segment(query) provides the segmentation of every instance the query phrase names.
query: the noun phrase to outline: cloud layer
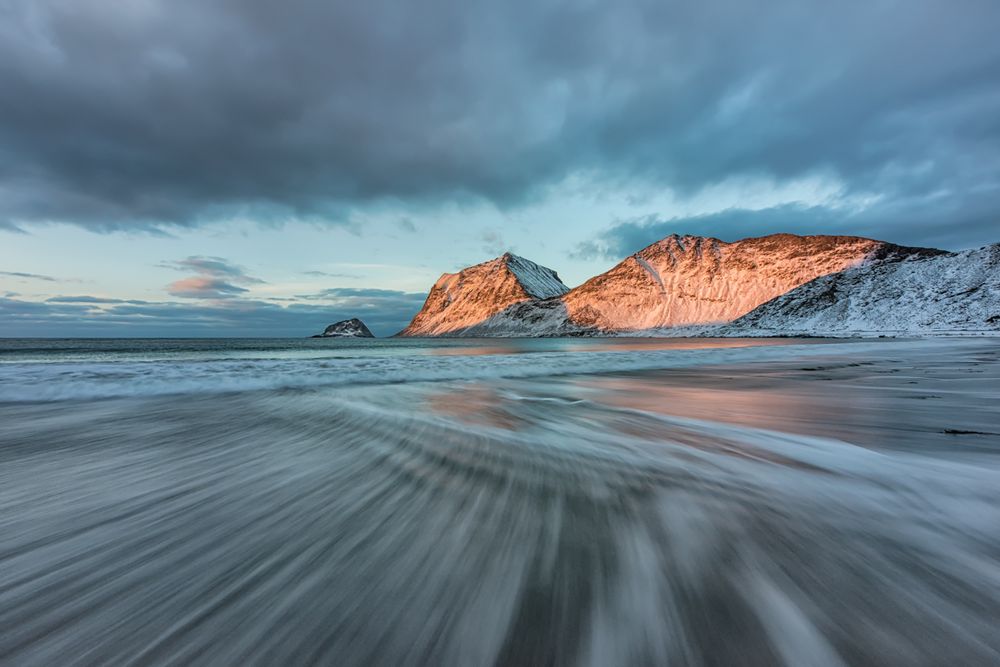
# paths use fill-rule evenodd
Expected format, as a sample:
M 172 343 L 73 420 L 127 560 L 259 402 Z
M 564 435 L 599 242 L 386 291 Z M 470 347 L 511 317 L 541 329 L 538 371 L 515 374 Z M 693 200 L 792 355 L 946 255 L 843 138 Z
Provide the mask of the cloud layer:
M 294 303 L 286 304 L 254 299 L 228 299 L 190 302 L 111 299 L 86 295 L 54 297 L 42 302 L 0 295 L 0 337 L 73 337 L 112 336 L 133 337 L 152 336 L 209 337 L 226 336 L 249 337 L 302 337 L 321 332 L 328 324 L 353 317 L 361 317 L 377 336 L 389 336 L 404 328 L 423 302 L 424 295 L 383 290 L 378 295 L 349 295 L 320 299 L 313 303 Z
M 303 337 L 320 332 L 330 323 L 356 317 L 362 318 L 377 336 L 389 336 L 403 329 L 422 306 L 426 294 L 386 289 L 336 287 L 294 296 L 270 297 L 255 293 L 252 287 L 266 285 L 265 281 L 248 274 L 245 269 L 222 257 L 190 256 L 181 260 L 162 262 L 159 266 L 195 274 L 167 284 L 164 289 L 171 296 L 186 301 L 159 301 L 88 295 L 56 295 L 43 300 L 25 298 L 15 292 L 0 293 L 0 337 L 180 336 Z M 7 275 L 29 280 L 55 281 L 52 277 L 16 272 L 0 272 L 0 276 Z
M 784 0 L 762 3 L 716 0 L 698 3 L 433 0 L 424 3 L 233 0 L 74 0 L 0 0 L 0 228 L 10 230 L 57 219 L 101 230 L 205 223 L 222 219 L 342 221 L 351 209 L 379 199 L 414 205 L 468 198 L 509 206 L 544 196 L 547 187 L 575 174 L 608 188 L 638 184 L 688 193 L 735 176 L 762 176 L 780 181 L 820 172 L 843 184 L 845 196 L 862 194 L 881 199 L 887 213 L 900 201 L 900 216 L 885 218 L 893 230 L 905 230 L 914 203 L 932 196 L 944 222 L 968 238 L 985 236 L 996 223 L 1000 177 L 1000 6 L 993 0 L 884 0 L 866 3 Z M 178 286 L 177 294 L 222 296 L 246 289 L 228 275 Z
M 55 282 L 57 279 L 51 276 L 40 274 L 24 272 L 0 271 L 0 276 L 24 280 L 35 280 L 49 282 Z
M 832 234 L 857 235 L 900 243 L 950 249 L 972 247 L 1000 238 L 1000 215 L 992 204 L 970 195 L 962 201 L 962 211 L 956 210 L 956 202 L 932 196 L 905 200 L 879 201 L 862 208 L 794 203 L 755 209 L 731 208 L 708 214 L 667 218 L 653 214 L 618 221 L 595 237 L 577 244 L 571 255 L 583 259 L 621 259 L 671 234 L 685 234 L 716 237 L 726 241 L 781 232 L 800 234 Z M 964 215 L 963 224 L 954 224 L 958 214 Z

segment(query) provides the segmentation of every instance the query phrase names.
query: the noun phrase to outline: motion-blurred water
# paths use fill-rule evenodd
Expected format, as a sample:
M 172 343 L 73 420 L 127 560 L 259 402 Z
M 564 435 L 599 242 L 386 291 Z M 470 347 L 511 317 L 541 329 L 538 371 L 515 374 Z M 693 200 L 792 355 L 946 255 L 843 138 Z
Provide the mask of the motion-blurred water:
M 983 340 L 860 342 L 796 341 L 117 341 L 0 341 L 0 663 L 15 665 L 137 664 L 272 665 L 997 665 L 1000 653 L 1000 343 Z

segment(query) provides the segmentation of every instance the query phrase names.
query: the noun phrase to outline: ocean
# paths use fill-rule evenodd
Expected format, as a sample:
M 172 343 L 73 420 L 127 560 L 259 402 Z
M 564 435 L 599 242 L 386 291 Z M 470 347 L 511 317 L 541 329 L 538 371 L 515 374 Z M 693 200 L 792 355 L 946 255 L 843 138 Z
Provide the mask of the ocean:
M 732 339 L 212 339 L 0 339 L 0 664 L 9 665 L 632 665 L 1000 665 L 1000 341 L 986 337 L 916 340 Z

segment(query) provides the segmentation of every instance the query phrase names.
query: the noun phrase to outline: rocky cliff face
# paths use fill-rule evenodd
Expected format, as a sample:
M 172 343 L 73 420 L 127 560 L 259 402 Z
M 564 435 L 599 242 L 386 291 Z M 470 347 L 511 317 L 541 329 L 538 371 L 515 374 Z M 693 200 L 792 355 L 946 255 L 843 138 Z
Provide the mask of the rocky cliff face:
M 336 337 L 361 337 L 374 338 L 373 334 L 361 320 L 356 318 L 353 318 L 328 325 L 322 334 L 312 336 L 313 338 Z
M 920 334 L 954 332 L 1000 332 L 1000 243 L 979 249 L 928 257 L 915 257 L 902 262 L 874 263 L 811 281 L 762 305 L 719 331 L 725 335 L 757 335 L 798 334 L 821 335 Z
M 727 243 L 714 238 L 672 235 L 637 252 L 608 271 L 593 278 L 558 298 L 558 303 L 536 302 L 515 306 L 468 330 L 468 335 L 554 335 L 632 332 L 729 322 L 772 299 L 818 277 L 867 264 L 938 255 L 943 251 L 905 247 L 865 238 L 840 236 L 802 236 L 782 234 Z
M 469 267 L 453 274 L 443 274 L 433 286 L 422 309 L 399 335 L 404 336 L 424 336 L 465 335 L 465 330 L 486 320 L 514 304 L 560 296 L 570 289 L 561 282 L 556 272 L 513 254 L 508 253 L 496 259 Z

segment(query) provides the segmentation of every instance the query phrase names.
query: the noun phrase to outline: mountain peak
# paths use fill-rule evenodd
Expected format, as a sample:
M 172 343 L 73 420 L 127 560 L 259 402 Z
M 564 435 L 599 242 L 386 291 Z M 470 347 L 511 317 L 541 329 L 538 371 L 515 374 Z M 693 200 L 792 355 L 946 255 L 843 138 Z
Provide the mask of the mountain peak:
M 421 310 L 399 335 L 408 336 L 441 335 L 456 335 L 516 303 L 559 296 L 570 290 L 562 283 L 555 271 L 512 253 L 506 252 L 499 257 L 463 269 L 456 273 L 444 273 L 432 288 Z
M 715 249 L 727 244 L 719 239 L 711 237 L 692 235 L 680 235 L 675 233 L 653 243 L 632 255 L 632 257 L 642 257 L 646 255 L 678 251 L 683 253 L 693 249 L 711 248 Z

